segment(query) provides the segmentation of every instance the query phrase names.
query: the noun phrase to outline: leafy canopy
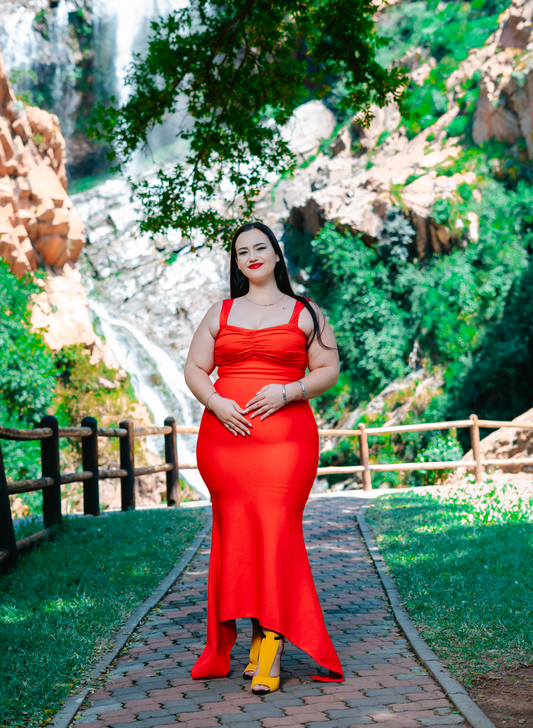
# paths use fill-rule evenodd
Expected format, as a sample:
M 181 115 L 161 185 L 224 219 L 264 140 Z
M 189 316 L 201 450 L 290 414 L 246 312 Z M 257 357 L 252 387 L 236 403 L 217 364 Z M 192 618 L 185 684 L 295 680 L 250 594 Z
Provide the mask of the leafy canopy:
M 373 0 L 196 0 L 154 23 L 146 55 L 135 57 L 127 77 L 132 94 L 122 108 L 97 106 L 89 134 L 112 145 L 109 155 L 119 169 L 138 148 L 146 144 L 149 131 L 175 113 L 177 137 L 187 141 L 189 148 L 187 159 L 170 170 L 160 170 L 155 180 L 145 180 L 135 185 L 145 213 L 141 228 L 154 234 L 176 229 L 191 240 L 210 243 L 220 236 L 227 242 L 236 217 L 251 218 L 255 199 L 265 180 L 294 170 L 296 160 L 280 130 L 297 106 L 312 98 L 323 98 L 330 90 L 330 84 L 342 78 L 345 89 L 339 112 L 357 114 L 363 126 L 372 119 L 371 103 L 382 107 L 393 98 L 401 102 L 406 80 L 405 72 L 399 68 L 385 69 L 376 60 L 376 52 L 385 41 L 377 35 L 373 18 L 375 11 Z

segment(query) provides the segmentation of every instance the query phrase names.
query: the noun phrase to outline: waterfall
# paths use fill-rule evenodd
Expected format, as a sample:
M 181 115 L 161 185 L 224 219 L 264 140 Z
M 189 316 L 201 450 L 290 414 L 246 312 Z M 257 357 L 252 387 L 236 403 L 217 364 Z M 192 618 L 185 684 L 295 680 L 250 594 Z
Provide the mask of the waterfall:
M 36 8 L 29 7 L 21 0 L 13 0 L 8 9 L 3 5 L 0 20 L 0 46 L 8 74 L 17 71 L 27 72 L 24 79 L 17 79 L 16 92 L 30 91 L 34 103 L 58 115 L 67 144 L 72 135 L 85 126 L 87 109 L 98 101 L 106 102 L 113 94 L 121 104 L 129 96 L 125 78 L 134 53 L 142 53 L 146 50 L 150 29 L 150 22 L 184 6 L 188 0 L 90 0 L 81 8 L 72 0 L 60 0 L 52 7 L 43 2 L 41 12 L 36 15 Z M 157 135 L 150 144 L 168 144 L 172 141 L 169 129 L 161 141 Z M 36 84 L 27 73 L 31 71 L 37 76 Z
M 127 88 L 125 82 L 126 72 L 134 54 L 145 50 L 150 29 L 149 23 L 159 17 L 167 15 L 173 10 L 179 9 L 187 4 L 187 0 L 93 0 L 93 15 L 96 23 L 112 23 L 116 29 L 114 63 L 120 103 L 124 102 L 127 96 Z
M 162 426 L 166 417 L 170 415 L 175 416 L 180 425 L 192 426 L 199 424 L 193 410 L 196 403 L 186 385 L 182 372 L 165 351 L 152 342 L 136 327 L 126 321 L 112 315 L 101 301 L 89 299 L 89 307 L 98 318 L 102 333 L 120 364 L 130 375 L 137 398 L 147 406 L 153 415 L 156 425 Z M 195 435 L 178 435 L 178 452 L 180 461 L 195 461 Z M 198 471 L 188 470 L 180 473 L 204 498 L 209 499 L 209 493 Z M 154 371 L 158 371 L 167 390 L 166 398 L 161 392 L 161 387 L 154 386 L 151 381 Z M 146 442 L 152 450 L 161 456 L 162 450 L 157 447 L 155 439 L 150 439 Z M 124 336 L 125 332 L 129 333 L 130 337 Z

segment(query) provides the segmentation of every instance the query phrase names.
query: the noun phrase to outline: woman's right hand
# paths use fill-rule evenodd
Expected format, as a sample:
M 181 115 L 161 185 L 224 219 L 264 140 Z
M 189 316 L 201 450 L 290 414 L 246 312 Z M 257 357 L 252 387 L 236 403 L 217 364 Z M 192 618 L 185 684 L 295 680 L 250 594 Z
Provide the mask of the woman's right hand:
M 245 438 L 246 434 L 251 435 L 250 429 L 253 425 L 244 416 L 245 411 L 233 400 L 223 397 L 217 393 L 211 397 L 209 404 L 209 408 L 219 420 L 230 432 L 236 436 L 241 433 Z

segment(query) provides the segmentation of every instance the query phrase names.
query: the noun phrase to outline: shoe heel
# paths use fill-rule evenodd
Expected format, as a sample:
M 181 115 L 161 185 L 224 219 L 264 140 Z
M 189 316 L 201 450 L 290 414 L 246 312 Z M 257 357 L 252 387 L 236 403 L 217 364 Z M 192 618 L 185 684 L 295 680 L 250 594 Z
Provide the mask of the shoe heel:
M 270 671 L 278 652 L 279 641 L 283 637 L 274 632 L 265 630 L 263 639 L 261 643 L 259 657 L 259 667 L 258 674 L 253 677 L 252 682 L 252 692 L 257 695 L 265 695 L 273 692 L 279 688 L 280 684 L 280 677 L 270 677 Z M 268 690 L 253 690 L 254 685 L 263 685 L 267 686 Z
M 254 623 L 253 626 L 253 632 L 249 656 L 249 664 L 244 670 L 242 676 L 244 680 L 252 680 L 252 676 L 245 674 L 250 671 L 255 672 L 257 669 L 259 658 L 260 648 L 263 635 L 261 628 Z

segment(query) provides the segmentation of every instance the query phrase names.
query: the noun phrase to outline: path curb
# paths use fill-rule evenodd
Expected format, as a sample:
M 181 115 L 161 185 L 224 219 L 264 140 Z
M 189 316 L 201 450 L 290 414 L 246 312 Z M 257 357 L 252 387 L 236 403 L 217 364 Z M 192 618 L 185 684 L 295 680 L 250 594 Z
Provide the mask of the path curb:
M 212 524 L 212 515 L 210 510 L 207 514 L 206 524 L 202 529 L 177 563 L 152 593 L 133 613 L 125 623 L 115 634 L 112 642 L 113 648 L 94 664 L 89 671 L 91 679 L 97 679 L 116 658 L 133 632 L 148 613 L 166 594 L 174 584 L 195 556 L 205 537 L 210 531 Z M 62 709 L 57 712 L 48 725 L 54 728 L 66 728 L 71 723 L 86 697 L 94 689 L 93 685 L 83 686 L 79 692 L 67 698 Z
M 440 686 L 445 694 L 453 703 L 473 728 L 497 728 L 474 702 L 459 682 L 453 678 L 449 672 L 442 664 L 437 655 L 420 635 L 401 603 L 399 593 L 384 559 L 379 550 L 365 518 L 364 511 L 359 511 L 356 516 L 362 535 L 387 595 L 397 622 L 420 661 Z M 367 508 L 365 503 L 363 510 Z

